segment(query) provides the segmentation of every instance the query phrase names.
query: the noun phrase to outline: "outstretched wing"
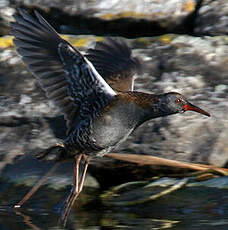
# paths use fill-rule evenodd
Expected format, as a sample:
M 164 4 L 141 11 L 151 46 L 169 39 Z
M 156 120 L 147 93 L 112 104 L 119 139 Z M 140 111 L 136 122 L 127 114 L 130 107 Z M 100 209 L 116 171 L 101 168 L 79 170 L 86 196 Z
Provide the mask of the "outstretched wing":
M 70 127 L 75 121 L 75 119 L 83 119 L 78 115 L 82 116 L 81 109 L 84 103 L 88 104 L 99 97 L 98 103 L 101 108 L 103 101 L 108 101 L 116 94 L 113 90 L 98 73 L 90 62 L 78 51 L 67 42 L 60 37 L 57 33 L 38 12 L 35 12 L 35 17 L 28 15 L 25 11 L 20 9 L 14 17 L 16 21 L 11 23 L 11 32 L 14 37 L 14 42 L 17 47 L 17 51 L 22 57 L 22 59 L 29 69 L 37 78 L 49 98 L 54 100 L 61 110 L 62 111 L 67 122 L 67 127 L 69 132 Z M 87 110 L 93 109 L 91 106 Z M 88 113 L 94 111 L 87 111 Z
M 112 88 L 117 91 L 132 91 L 134 86 L 134 74 L 141 71 L 141 63 L 139 59 L 135 57 L 132 57 L 132 53 L 131 50 L 123 39 L 119 38 L 112 38 L 108 37 L 110 38 L 106 38 L 101 42 L 97 42 L 94 49 L 88 49 L 86 57 L 91 61 L 96 69 Z

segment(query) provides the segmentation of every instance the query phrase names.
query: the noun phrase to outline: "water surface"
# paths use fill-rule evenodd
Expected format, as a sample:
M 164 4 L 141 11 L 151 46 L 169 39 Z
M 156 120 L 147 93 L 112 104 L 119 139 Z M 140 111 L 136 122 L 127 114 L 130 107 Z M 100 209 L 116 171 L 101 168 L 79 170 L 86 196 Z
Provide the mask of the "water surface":
M 222 188 L 203 186 L 189 186 L 181 189 L 165 196 L 154 201 L 139 205 L 131 206 L 105 206 L 101 201 L 100 196 L 102 192 L 98 189 L 86 187 L 83 191 L 77 203 L 72 210 L 67 223 L 66 229 L 155 229 L 153 230 L 166 229 L 177 230 L 186 229 L 215 230 L 213 229 L 228 230 L 228 195 L 226 187 Z M 0 230 L 7 230 L 54 229 L 61 229 L 58 224 L 58 218 L 61 206 L 64 199 L 69 191 L 70 187 L 58 189 L 54 189 L 46 185 L 41 188 L 22 208 L 16 211 L 11 207 L 28 191 L 29 187 L 8 182 L 5 180 L 1 179 L 0 190 L 0 198 L 1 202 L 0 209 Z

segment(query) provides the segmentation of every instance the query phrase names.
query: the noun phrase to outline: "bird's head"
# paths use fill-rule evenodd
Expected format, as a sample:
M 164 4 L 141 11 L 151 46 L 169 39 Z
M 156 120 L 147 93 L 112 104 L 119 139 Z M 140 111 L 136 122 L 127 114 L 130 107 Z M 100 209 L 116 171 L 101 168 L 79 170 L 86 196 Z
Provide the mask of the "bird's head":
M 186 111 L 194 111 L 210 117 L 210 115 L 209 113 L 194 105 L 187 101 L 187 99 L 182 95 L 178 93 L 174 92 L 170 92 L 163 95 L 162 95 L 160 103 L 161 110 L 162 110 L 167 113 L 171 114 L 178 113 L 183 113 Z

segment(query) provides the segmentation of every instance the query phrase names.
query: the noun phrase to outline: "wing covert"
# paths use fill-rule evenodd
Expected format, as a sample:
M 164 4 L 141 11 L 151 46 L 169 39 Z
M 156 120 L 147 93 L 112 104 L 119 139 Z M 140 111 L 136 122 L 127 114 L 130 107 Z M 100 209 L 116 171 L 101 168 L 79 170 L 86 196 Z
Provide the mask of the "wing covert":
M 141 61 L 137 58 L 132 56 L 131 50 L 123 39 L 111 37 L 107 37 L 101 42 L 97 42 L 94 49 L 88 49 L 86 57 L 91 61 L 96 69 L 112 88 L 117 91 L 132 91 L 134 86 L 134 74 L 140 72 L 141 72 Z

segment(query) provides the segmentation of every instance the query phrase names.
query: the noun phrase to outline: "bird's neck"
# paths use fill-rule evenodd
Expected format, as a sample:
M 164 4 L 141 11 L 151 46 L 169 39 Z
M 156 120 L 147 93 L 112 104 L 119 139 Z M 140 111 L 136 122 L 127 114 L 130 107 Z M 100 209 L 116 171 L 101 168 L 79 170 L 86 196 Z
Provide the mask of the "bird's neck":
M 163 101 L 163 95 L 156 95 L 138 92 L 134 91 L 135 92 L 131 92 L 130 95 L 131 99 L 135 101 L 134 102 L 136 106 L 136 111 L 139 115 L 139 125 L 148 120 L 155 118 L 166 116 L 173 114 L 175 114 L 175 112 L 171 111 Z

